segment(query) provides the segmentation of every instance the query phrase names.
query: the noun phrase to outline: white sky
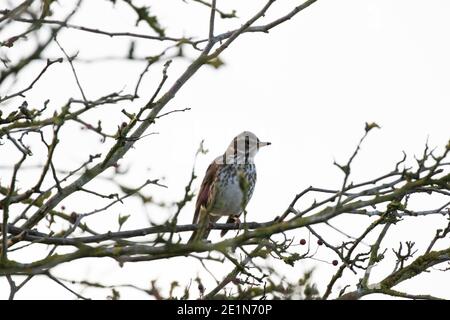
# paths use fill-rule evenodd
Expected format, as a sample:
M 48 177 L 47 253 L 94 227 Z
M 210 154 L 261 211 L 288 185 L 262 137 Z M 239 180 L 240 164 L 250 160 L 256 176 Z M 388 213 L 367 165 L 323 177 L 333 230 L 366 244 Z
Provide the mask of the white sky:
M 206 66 L 185 85 L 165 111 L 188 107 L 193 110 L 161 119 L 151 130 L 160 134 L 141 140 L 120 164 L 131 171 L 121 181 L 136 187 L 146 179 L 164 177 L 168 190 L 150 187 L 146 191 L 159 200 L 179 200 L 189 179 L 195 153 L 202 138 L 210 152 L 198 159 L 196 189 L 209 162 L 224 151 L 230 140 L 240 131 L 249 130 L 273 144 L 257 156 L 258 184 L 247 210 L 251 221 L 268 221 L 281 213 L 298 192 L 309 186 L 335 188 L 341 184 L 342 174 L 332 163 L 346 161 L 361 136 L 366 121 L 375 121 L 383 127 L 370 135 L 355 163 L 352 176 L 358 180 L 372 178 L 391 170 L 405 151 L 411 156 L 420 154 L 428 137 L 431 146 L 444 147 L 449 138 L 450 72 L 449 20 L 450 2 L 443 0 L 424 1 L 412 0 L 320 0 L 291 20 L 267 34 L 247 34 L 234 43 L 221 57 L 227 64 L 219 70 Z M 122 270 L 110 259 L 78 261 L 56 268 L 56 274 L 69 278 L 85 278 L 105 283 L 133 283 L 145 288 L 151 279 L 158 279 L 159 287 L 166 288 L 173 279 L 185 286 L 199 271 L 211 290 L 213 283 L 197 262 L 180 258 L 156 263 L 127 264 Z M 99 64 L 75 63 L 81 83 L 89 99 L 122 89 L 132 91 L 145 62 L 108 61 Z M 207 36 L 208 10 L 198 5 L 174 0 L 155 2 L 152 7 L 169 34 Z M 71 96 L 80 97 L 68 63 L 54 65 L 26 97 L 28 105 L 41 105 L 47 98 L 51 99 L 50 108 L 58 108 Z M 134 15 L 121 4 L 115 11 L 110 3 L 98 1 L 87 1 L 72 23 L 115 31 L 149 32 L 145 27 L 134 27 Z M 111 38 L 67 29 L 58 39 L 68 53 L 80 52 L 79 57 L 122 56 L 127 52 L 129 39 Z M 62 133 L 66 143 L 61 144 L 56 156 L 62 168 L 70 169 L 86 159 L 87 154 L 107 150 L 96 141 L 98 137 L 74 127 Z M 407 219 L 391 230 L 385 241 L 397 247 L 399 241 L 413 240 L 423 247 L 433 237 L 436 228 L 445 226 L 445 219 Z M 150 97 L 161 76 L 161 64 L 152 67 L 142 83 L 139 101 L 104 108 L 93 117 L 103 120 L 103 127 L 113 131 L 124 120 L 119 111 L 125 107 L 135 111 Z M 99 230 L 116 230 L 118 213 L 131 215 L 124 228 L 147 227 L 145 213 L 138 201 L 131 201 L 115 208 L 111 215 L 104 214 L 91 220 Z M 448 273 L 431 272 L 397 288 L 416 293 L 428 293 L 450 298 Z M 51 281 L 35 278 L 19 293 L 17 298 L 72 299 L 72 295 Z M 299 278 L 304 270 L 315 265 L 319 288 L 323 291 L 335 268 L 325 263 L 301 261 L 294 267 L 279 267 L 292 279 Z M 91 197 L 79 196 L 64 202 L 69 211 L 83 212 L 101 203 Z M 237 8 L 239 17 L 247 18 L 261 6 L 261 1 L 227 1 L 227 8 Z M 350 234 L 357 235 L 361 225 L 359 219 L 344 217 L 334 223 Z M 136 53 L 143 56 L 157 53 L 161 45 L 148 40 L 139 40 Z M 42 61 L 20 75 L 16 88 L 22 88 L 42 67 Z M 285 0 L 280 2 L 266 18 L 277 17 L 299 2 Z M 169 70 L 169 85 L 184 69 L 187 63 L 176 59 Z M 154 207 L 147 207 L 152 221 L 163 222 L 166 214 Z M 220 23 L 216 31 L 226 31 L 241 25 L 236 19 Z M 192 220 L 193 203 L 181 213 L 180 223 L 188 223 Z M 430 203 L 425 199 L 415 203 L 417 209 L 440 207 L 441 201 Z M 13 153 L 1 151 L 1 165 L 14 162 Z M 232 266 L 214 264 L 210 265 L 219 277 Z M 147 296 L 125 289 L 122 298 L 143 298 Z M 0 298 L 7 297 L 8 289 L 5 279 L 0 279 Z M 87 290 L 85 295 L 102 299 L 110 293 Z M 330 262 L 337 257 L 323 249 L 317 256 Z M 46 52 L 51 58 L 62 55 L 56 46 Z M 337 287 L 350 279 L 353 286 L 359 279 L 349 274 Z M 102 183 L 88 185 L 91 189 L 106 188 Z M 308 236 L 304 230 L 295 234 L 296 239 Z M 17 98 L 9 107 L 14 108 L 23 101 Z M 32 178 L 32 174 L 21 177 L 24 183 Z M 332 237 L 337 237 L 330 229 L 322 229 Z M 374 280 L 381 279 L 383 273 L 374 273 Z M 393 266 L 379 268 L 385 272 Z

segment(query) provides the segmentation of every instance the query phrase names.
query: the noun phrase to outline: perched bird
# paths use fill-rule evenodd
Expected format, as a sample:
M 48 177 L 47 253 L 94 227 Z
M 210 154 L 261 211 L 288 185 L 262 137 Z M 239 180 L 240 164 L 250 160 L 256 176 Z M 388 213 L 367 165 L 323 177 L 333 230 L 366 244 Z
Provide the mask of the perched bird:
M 189 241 L 190 242 L 206 239 L 210 231 L 210 223 L 214 223 L 218 221 L 221 216 L 228 216 L 227 224 L 238 220 L 239 216 L 245 209 L 253 193 L 257 178 L 254 158 L 260 148 L 272 144 L 269 142 L 261 142 L 256 135 L 248 131 L 244 131 L 234 138 L 223 155 L 216 158 L 209 166 L 203 179 L 197 199 L 193 222 L 195 224 L 199 224 L 199 228 L 194 231 Z M 222 236 L 228 231 L 224 230 L 221 233 Z

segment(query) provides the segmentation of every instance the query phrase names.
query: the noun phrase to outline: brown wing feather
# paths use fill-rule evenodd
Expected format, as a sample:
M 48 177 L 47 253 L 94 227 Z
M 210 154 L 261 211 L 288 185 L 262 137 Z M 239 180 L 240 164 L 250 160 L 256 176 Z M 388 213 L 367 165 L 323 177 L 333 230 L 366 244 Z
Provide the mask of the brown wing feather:
M 193 224 L 199 223 L 198 222 L 200 209 L 202 206 L 206 208 L 210 202 L 211 188 L 213 184 L 218 168 L 219 170 L 219 166 L 216 162 L 211 163 L 206 171 L 205 176 L 202 182 L 199 193 L 197 198 L 195 211 L 193 219 Z

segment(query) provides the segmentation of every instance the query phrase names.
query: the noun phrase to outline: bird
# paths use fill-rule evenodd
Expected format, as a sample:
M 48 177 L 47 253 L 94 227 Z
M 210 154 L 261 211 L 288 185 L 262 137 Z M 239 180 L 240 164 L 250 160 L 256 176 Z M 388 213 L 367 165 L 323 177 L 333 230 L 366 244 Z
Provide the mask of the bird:
M 224 153 L 213 160 L 207 169 L 197 197 L 193 220 L 193 224 L 198 224 L 198 228 L 192 233 L 188 243 L 199 241 L 206 241 L 210 231 L 210 224 L 216 222 L 223 216 L 228 216 L 227 223 L 239 222 L 239 217 L 245 209 L 252 196 L 255 186 L 257 178 L 256 170 L 254 159 L 260 148 L 271 145 L 271 142 L 263 142 L 253 133 L 249 131 L 244 131 L 233 138 L 233 139 Z M 221 236 L 225 235 L 228 230 L 222 230 Z

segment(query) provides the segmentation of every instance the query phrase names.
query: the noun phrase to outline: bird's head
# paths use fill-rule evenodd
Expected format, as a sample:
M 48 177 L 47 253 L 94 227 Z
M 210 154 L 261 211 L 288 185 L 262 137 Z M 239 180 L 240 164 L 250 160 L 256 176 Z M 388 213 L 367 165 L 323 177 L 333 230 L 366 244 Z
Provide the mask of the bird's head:
M 244 131 L 235 137 L 231 142 L 226 151 L 222 157 L 224 164 L 231 164 L 235 163 L 240 164 L 249 163 L 253 163 L 255 155 L 256 155 L 260 148 L 267 146 L 271 144 L 270 142 L 265 142 L 261 141 L 255 134 L 249 131 Z

